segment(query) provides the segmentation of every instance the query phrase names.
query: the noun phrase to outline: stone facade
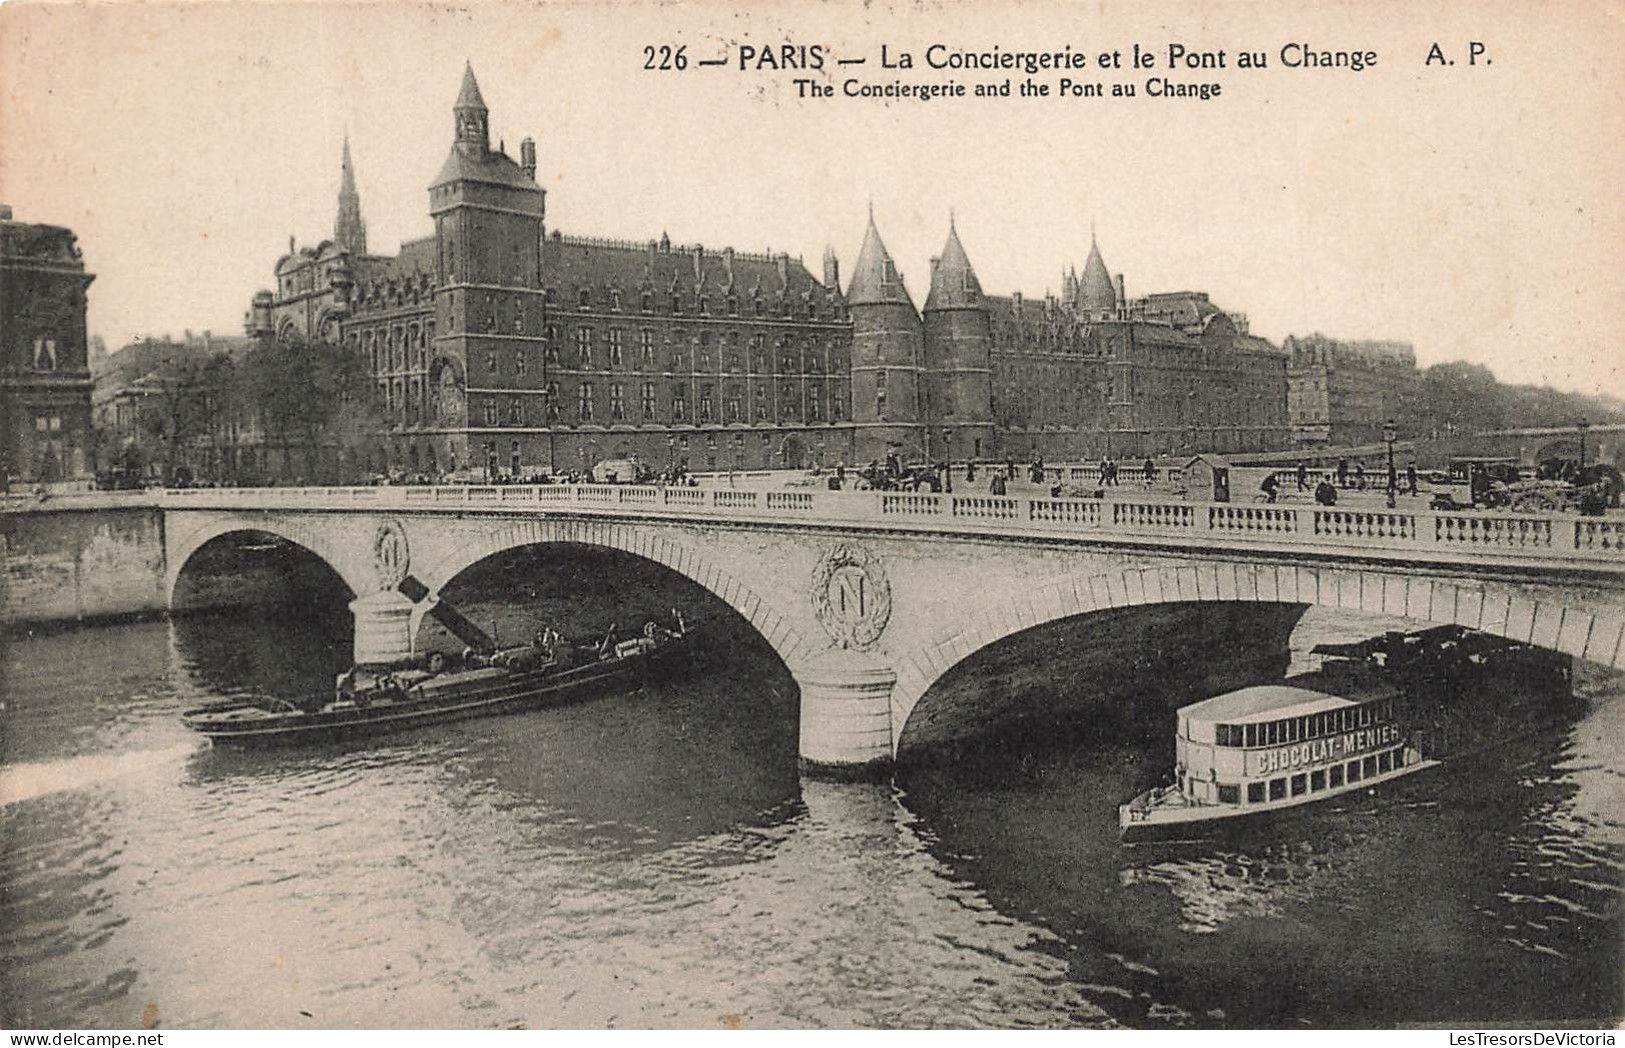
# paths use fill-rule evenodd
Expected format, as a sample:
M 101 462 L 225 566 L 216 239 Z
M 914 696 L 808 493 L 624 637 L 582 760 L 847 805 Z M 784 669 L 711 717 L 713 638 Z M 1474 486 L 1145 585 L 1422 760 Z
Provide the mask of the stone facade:
M 827 251 L 819 276 L 791 257 L 673 245 L 667 236 L 629 243 L 545 231 L 545 192 L 535 181 L 535 143 L 525 138 L 517 162 L 491 143 L 488 111 L 470 67 L 455 105 L 452 152 L 429 190 L 433 235 L 404 244 L 396 257 L 370 255 L 346 144 L 334 240 L 284 255 L 277 265 L 278 289 L 257 295 L 248 322 L 252 333 L 340 341 L 368 358 L 393 418 L 380 466 L 432 474 L 469 469 L 512 474 L 583 469 L 603 460 L 635 460 L 649 468 L 754 469 L 869 462 L 896 450 L 904 460 L 1131 457 L 1200 450 L 1262 450 L 1287 444 L 1285 357 L 1198 291 L 1129 300 L 1093 245 L 1082 274 L 1066 273 L 1061 297 L 987 296 L 952 222 L 923 307 L 915 307 L 872 216 L 845 292 L 836 256 Z
M 1409 343 L 1385 341 L 1342 341 L 1316 333 L 1302 337 L 1289 336 L 1282 346 L 1289 355 L 1287 375 L 1287 400 L 1294 443 L 1304 446 L 1356 446 L 1381 443 L 1385 421 L 1394 420 L 1402 425 L 1414 420 L 1422 379 L 1416 367 L 1414 349 Z
M 95 467 L 91 423 L 91 392 L 86 325 L 87 288 L 94 278 L 86 269 L 75 235 L 65 227 L 14 221 L 9 207 L 0 206 L 0 475 L 26 484 L 87 480 Z

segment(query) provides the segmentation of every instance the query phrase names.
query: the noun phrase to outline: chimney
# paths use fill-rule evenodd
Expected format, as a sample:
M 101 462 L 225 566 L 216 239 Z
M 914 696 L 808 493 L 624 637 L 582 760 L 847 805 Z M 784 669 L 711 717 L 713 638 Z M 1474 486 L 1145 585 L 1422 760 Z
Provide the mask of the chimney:
M 528 178 L 534 179 L 536 168 L 536 158 L 535 143 L 533 139 L 527 136 L 520 142 L 520 165 L 524 175 Z
M 1124 274 L 1120 273 L 1116 275 L 1116 295 L 1119 308 L 1126 308 L 1127 302 L 1125 288 L 1125 279 Z
M 775 258 L 776 267 L 781 284 L 784 288 L 788 288 L 789 284 L 789 257 L 787 253 L 779 253 Z
M 833 246 L 827 246 L 823 257 L 823 269 L 824 283 L 829 289 L 838 293 L 840 289 L 839 270 L 839 263 Z

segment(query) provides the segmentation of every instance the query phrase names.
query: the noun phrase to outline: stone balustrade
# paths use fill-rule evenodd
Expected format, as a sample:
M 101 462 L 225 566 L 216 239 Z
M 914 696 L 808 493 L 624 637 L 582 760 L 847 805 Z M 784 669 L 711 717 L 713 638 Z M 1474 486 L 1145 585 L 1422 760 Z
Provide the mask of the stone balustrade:
M 1625 572 L 1625 518 L 1590 518 L 1567 515 L 1135 500 L 880 492 L 797 491 L 586 484 L 527 486 L 263 488 L 174 490 L 149 494 L 164 509 L 427 511 L 572 512 L 672 519 L 723 519 L 822 526 L 1070 538 L 1108 543 L 1281 551 L 1428 561 L 1478 562 Z

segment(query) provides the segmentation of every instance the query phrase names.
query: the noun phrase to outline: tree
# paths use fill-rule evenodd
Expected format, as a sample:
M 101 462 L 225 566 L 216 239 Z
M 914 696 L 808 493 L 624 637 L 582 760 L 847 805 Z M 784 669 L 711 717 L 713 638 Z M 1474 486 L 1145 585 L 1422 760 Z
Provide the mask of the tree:
M 227 354 L 219 353 L 208 357 L 186 356 L 167 360 L 142 380 L 143 396 L 139 423 L 142 431 L 155 445 L 167 479 L 173 480 L 184 461 L 188 449 L 213 435 L 222 416 L 222 409 L 232 396 L 233 366 Z
M 342 464 L 357 461 L 357 450 L 387 427 L 376 387 L 360 355 L 331 344 L 297 338 L 264 340 L 244 357 L 240 391 L 255 413 L 268 446 L 279 448 L 294 477 L 311 480 L 333 472 L 355 472 Z M 332 468 L 323 469 L 325 458 Z

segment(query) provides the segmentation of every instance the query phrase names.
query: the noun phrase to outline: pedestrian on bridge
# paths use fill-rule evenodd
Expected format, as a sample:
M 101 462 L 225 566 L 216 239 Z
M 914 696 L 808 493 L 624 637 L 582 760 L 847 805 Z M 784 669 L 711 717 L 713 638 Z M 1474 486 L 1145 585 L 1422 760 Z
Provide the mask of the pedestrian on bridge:
M 1340 457 L 1337 464 L 1337 486 L 1340 488 L 1348 488 L 1349 463 L 1347 457 Z
M 1296 473 L 1297 490 L 1301 492 L 1309 488 L 1307 477 L 1307 466 L 1305 461 L 1301 459 L 1297 462 Z

